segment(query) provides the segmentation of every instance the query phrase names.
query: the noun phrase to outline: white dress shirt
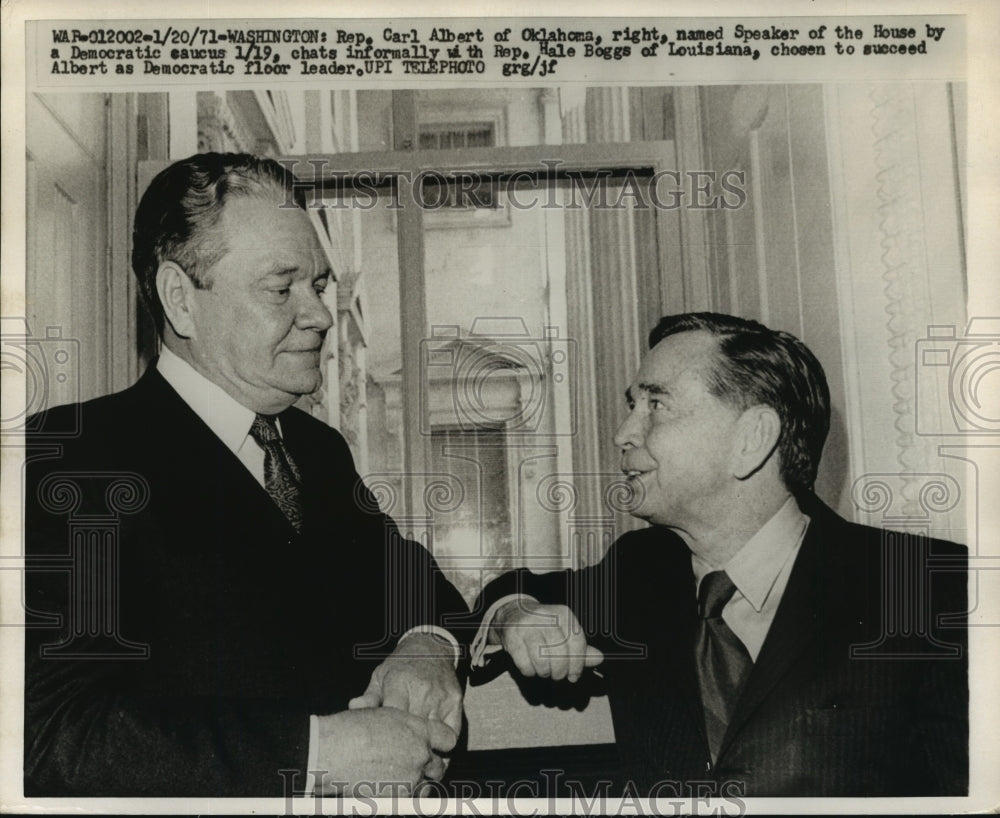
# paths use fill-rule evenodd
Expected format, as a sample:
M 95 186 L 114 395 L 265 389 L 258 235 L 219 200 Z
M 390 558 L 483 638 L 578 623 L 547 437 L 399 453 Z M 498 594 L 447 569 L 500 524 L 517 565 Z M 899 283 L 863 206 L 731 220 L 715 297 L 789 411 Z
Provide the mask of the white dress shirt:
M 809 523 L 809 517 L 802 513 L 793 497 L 789 498 L 775 514 L 723 567 L 736 587 L 736 591 L 723 609 L 722 617 L 731 630 L 745 645 L 753 661 L 756 661 L 784 593 L 794 563 Z M 698 589 L 703 577 L 715 569 L 699 556 L 692 554 L 692 565 Z
M 161 347 L 157 370 L 197 415 L 250 472 L 263 488 L 265 484 L 264 467 L 264 451 L 250 435 L 250 429 L 257 413 L 241 404 L 218 385 L 208 379 L 165 346 Z

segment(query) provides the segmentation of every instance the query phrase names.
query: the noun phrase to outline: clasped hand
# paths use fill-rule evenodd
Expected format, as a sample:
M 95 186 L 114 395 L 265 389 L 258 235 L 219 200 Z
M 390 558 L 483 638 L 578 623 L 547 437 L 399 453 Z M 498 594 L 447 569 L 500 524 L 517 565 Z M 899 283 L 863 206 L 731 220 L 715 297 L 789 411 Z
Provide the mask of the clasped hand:
M 364 693 L 350 701 L 348 710 L 320 718 L 320 765 L 328 773 L 322 785 L 323 791 L 353 792 L 355 786 L 362 782 L 371 787 L 373 794 L 410 793 L 422 778 L 441 779 L 445 770 L 445 761 L 437 754 L 450 752 L 457 742 L 462 723 L 462 690 L 454 670 L 453 649 L 447 642 L 428 634 L 413 634 L 402 640 L 392 655 L 376 668 Z
M 503 605 L 497 610 L 490 628 L 489 642 L 501 645 L 522 674 L 573 682 L 579 680 L 585 668 L 598 666 L 604 658 L 600 650 L 587 644 L 586 637 L 575 615 L 567 606 L 542 604 L 530 597 L 522 596 Z

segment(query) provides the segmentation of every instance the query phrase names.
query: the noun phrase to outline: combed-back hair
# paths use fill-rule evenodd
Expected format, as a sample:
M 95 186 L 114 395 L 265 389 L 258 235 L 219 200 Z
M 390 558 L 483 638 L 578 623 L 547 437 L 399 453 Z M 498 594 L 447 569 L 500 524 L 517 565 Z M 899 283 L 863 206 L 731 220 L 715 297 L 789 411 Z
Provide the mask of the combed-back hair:
M 781 477 L 786 487 L 794 493 L 813 490 L 822 451 L 830 427 L 830 394 L 824 371 L 816 357 L 799 339 L 787 332 L 773 330 L 756 321 L 718 313 L 701 312 L 664 316 L 648 336 L 650 349 L 669 336 L 684 332 L 701 330 L 712 334 L 717 340 L 718 352 L 716 363 L 706 375 L 706 386 L 713 395 L 740 411 L 755 405 L 767 405 L 774 409 L 780 418 L 781 430 L 778 446 Z
M 247 154 L 227 153 L 201 153 L 170 165 L 155 177 L 142 197 L 135 214 L 133 234 L 132 267 L 137 277 L 142 297 L 154 320 L 158 334 L 163 335 L 164 313 L 156 289 L 156 274 L 161 264 L 169 260 L 179 265 L 199 288 L 211 287 L 208 272 L 227 251 L 223 241 L 214 234 L 226 203 L 233 196 L 270 196 L 277 207 L 304 206 L 304 194 L 291 171 L 275 160 Z

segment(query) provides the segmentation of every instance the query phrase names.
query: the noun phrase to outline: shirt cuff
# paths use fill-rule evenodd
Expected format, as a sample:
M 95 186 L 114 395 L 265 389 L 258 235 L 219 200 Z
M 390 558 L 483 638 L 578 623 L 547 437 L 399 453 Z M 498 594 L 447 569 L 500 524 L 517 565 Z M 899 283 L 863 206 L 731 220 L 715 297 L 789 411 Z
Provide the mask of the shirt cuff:
M 412 628 L 405 632 L 400 638 L 396 644 L 403 642 L 408 636 L 419 634 L 426 634 L 435 635 L 447 641 L 452 650 L 453 665 L 457 668 L 461 654 L 461 650 L 455 637 L 446 629 L 442 627 L 433 625 L 420 625 Z
M 318 717 L 315 715 L 310 715 L 307 767 L 306 774 L 305 795 L 308 796 L 315 794 L 316 783 L 314 773 L 317 769 L 318 755 Z
M 497 644 L 491 645 L 487 643 L 489 631 L 498 610 L 509 602 L 529 599 L 536 602 L 532 596 L 520 593 L 515 593 L 504 596 L 491 605 L 484 616 L 480 627 L 472 642 L 471 649 L 471 659 L 472 667 L 476 668 L 485 666 L 487 657 L 502 650 L 502 645 Z

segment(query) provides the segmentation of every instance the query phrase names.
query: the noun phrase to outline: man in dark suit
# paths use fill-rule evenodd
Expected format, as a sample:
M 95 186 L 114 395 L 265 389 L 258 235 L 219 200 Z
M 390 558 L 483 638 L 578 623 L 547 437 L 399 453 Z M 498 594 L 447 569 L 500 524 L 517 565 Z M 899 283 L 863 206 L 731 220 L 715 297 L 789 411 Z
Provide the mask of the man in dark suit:
M 70 415 L 78 418 L 79 434 L 53 446 L 43 435 L 29 435 L 26 472 L 27 612 L 24 773 L 27 796 L 280 796 L 308 790 L 372 792 L 389 782 L 399 793 L 425 777 L 439 778 L 461 725 L 461 690 L 454 671 L 458 653 L 445 616 L 466 611 L 463 601 L 422 546 L 402 538 L 359 479 L 342 436 L 291 404 L 320 386 L 320 348 L 333 319 L 320 298 L 331 272 L 287 170 L 275 162 L 244 155 L 203 154 L 172 165 L 155 179 L 141 201 L 135 219 L 133 266 L 162 338 L 162 354 L 132 388 L 85 404 L 53 409 L 28 427 L 64 428 Z
M 621 468 L 633 492 L 630 512 L 653 526 L 621 537 L 598 565 L 579 571 L 534 575 L 524 570 L 504 575 L 483 592 L 491 607 L 472 653 L 477 664 L 489 650 L 505 649 L 521 673 L 577 681 L 587 666 L 601 665 L 610 701 L 624 785 L 650 797 L 691 794 L 770 796 L 961 795 L 968 787 L 968 694 L 966 644 L 966 556 L 964 548 L 950 543 L 847 523 L 815 497 L 813 485 L 830 418 L 828 387 L 821 366 L 809 350 L 791 335 L 731 316 L 703 313 L 664 317 L 651 334 L 649 351 L 627 393 L 629 412 L 614 438 L 622 453 Z

